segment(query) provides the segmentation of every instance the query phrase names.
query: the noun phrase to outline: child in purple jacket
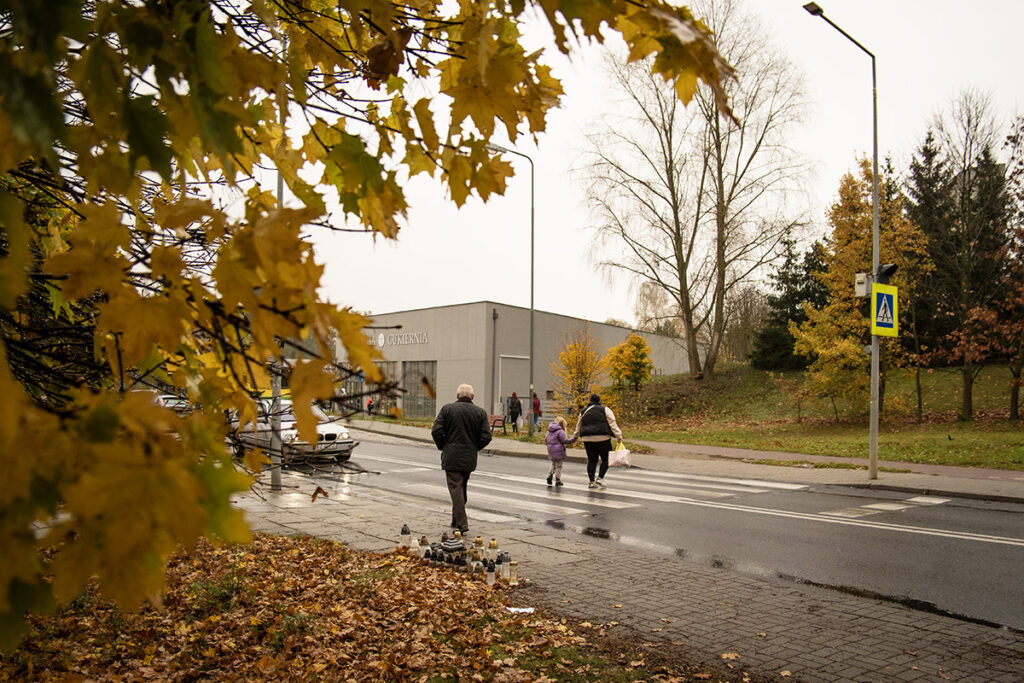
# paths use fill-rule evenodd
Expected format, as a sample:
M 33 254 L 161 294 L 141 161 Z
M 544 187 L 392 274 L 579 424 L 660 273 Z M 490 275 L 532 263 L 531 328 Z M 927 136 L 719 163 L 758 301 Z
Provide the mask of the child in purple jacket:
M 550 423 L 545 438 L 549 458 L 551 465 L 547 478 L 547 485 L 551 485 L 554 478 L 554 486 L 562 486 L 561 475 L 563 462 L 566 457 L 566 445 L 575 442 L 576 438 L 568 438 L 565 431 L 566 421 L 563 417 L 559 416 Z

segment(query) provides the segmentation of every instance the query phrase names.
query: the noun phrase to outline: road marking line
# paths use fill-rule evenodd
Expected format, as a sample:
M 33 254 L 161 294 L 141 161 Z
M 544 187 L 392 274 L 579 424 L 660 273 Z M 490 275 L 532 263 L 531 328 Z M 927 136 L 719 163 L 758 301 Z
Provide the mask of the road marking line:
M 802 490 L 807 489 L 808 485 L 791 483 L 712 476 L 708 475 L 698 475 L 679 473 L 657 472 L 646 470 L 632 470 L 628 470 L 630 476 L 636 475 L 643 477 L 661 477 L 699 481 L 719 482 L 725 484 L 736 484 L 747 486 L 761 487 L 785 490 Z
M 950 502 L 951 499 L 928 496 L 918 496 L 906 500 L 905 502 L 918 504 L 921 505 L 936 505 Z
M 885 511 L 899 511 L 915 507 L 911 505 L 900 503 L 884 503 L 867 504 L 862 507 L 867 509 Z
M 468 504 L 472 506 L 474 500 L 482 500 L 500 503 L 516 508 L 522 508 L 544 513 L 564 515 L 583 514 L 589 511 L 583 509 L 539 503 L 517 499 L 510 499 L 506 496 L 482 494 L 474 491 Z M 424 489 L 447 494 L 447 488 L 431 484 L 409 484 L 410 488 Z
M 600 491 L 600 493 L 617 495 L 627 497 L 641 498 L 648 501 L 669 502 L 675 502 L 679 500 L 678 496 L 672 496 L 650 493 L 636 492 L 617 488 L 614 481 L 609 483 L 614 489 Z M 538 478 L 489 472 L 476 471 L 473 476 L 496 477 L 507 481 L 536 484 Z M 701 489 L 694 489 L 690 494 L 710 498 L 724 498 L 731 497 L 731 494 L 714 491 L 705 491 Z M 563 476 L 564 481 L 572 483 L 586 483 L 588 479 L 575 475 Z
M 619 489 L 611 491 L 605 491 L 601 493 L 612 494 L 625 497 L 640 498 L 647 501 L 664 502 L 678 502 L 682 499 L 677 496 L 671 496 L 654 493 L 632 492 Z M 534 484 L 538 483 L 538 477 L 530 477 L 477 470 L 472 475 L 478 482 L 480 477 L 490 477 L 502 479 L 506 481 Z M 368 459 L 397 464 L 418 465 L 423 469 L 428 470 L 432 468 L 422 468 L 422 463 L 401 458 L 377 455 L 366 455 L 361 457 Z M 732 494 L 698 488 L 700 484 L 694 484 L 692 491 L 687 491 L 690 495 L 708 498 L 730 498 Z M 585 478 L 573 475 L 569 476 L 563 476 L 563 480 L 570 482 L 587 482 Z M 682 483 L 677 486 L 686 486 Z
M 643 476 L 641 480 L 634 478 L 635 472 L 615 472 L 614 481 L 624 481 L 639 487 L 657 487 L 664 489 L 676 490 L 681 488 L 686 489 L 715 490 L 726 491 L 736 493 L 767 493 L 770 489 L 766 487 L 755 487 L 752 482 L 750 486 L 737 484 L 713 483 L 705 481 L 698 481 L 671 479 L 654 476 Z
M 766 515 L 808 521 L 815 521 L 873 529 L 942 537 L 960 540 L 969 540 L 1013 546 L 1024 547 L 1024 538 L 1016 538 L 928 528 L 838 517 L 831 517 L 818 513 L 810 513 L 794 512 L 712 501 L 690 500 L 680 500 L 685 504 L 695 506 Z
M 822 514 L 839 516 L 852 518 L 870 516 L 870 515 L 879 514 L 879 511 L 872 510 L 868 510 L 858 507 L 853 508 L 847 508 L 831 511 L 823 512 Z
M 488 482 L 474 484 L 474 488 L 483 488 L 489 490 L 502 491 L 522 495 L 544 497 L 550 500 L 557 500 L 620 509 L 640 507 L 639 504 L 565 493 L 560 490 L 554 491 L 548 491 L 541 489 L 534 491 L 525 490 L 521 488 L 499 485 Z
M 690 487 L 697 490 L 720 489 L 743 491 L 753 493 L 767 492 L 760 490 L 751 490 L 750 488 L 732 489 L 726 485 L 731 484 L 760 489 L 803 490 L 809 487 L 805 485 L 755 480 L 717 477 L 698 475 L 690 475 L 674 473 L 653 472 L 644 470 L 628 470 L 623 472 L 625 482 L 635 476 L 648 479 L 665 479 L 690 481 L 694 482 Z M 372 454 L 361 455 L 358 457 L 381 461 L 423 467 L 423 462 L 401 458 Z M 485 472 L 478 470 L 473 474 L 478 475 L 499 476 L 510 480 L 530 483 L 536 481 L 536 478 Z M 709 484 L 697 483 L 696 482 L 709 482 Z

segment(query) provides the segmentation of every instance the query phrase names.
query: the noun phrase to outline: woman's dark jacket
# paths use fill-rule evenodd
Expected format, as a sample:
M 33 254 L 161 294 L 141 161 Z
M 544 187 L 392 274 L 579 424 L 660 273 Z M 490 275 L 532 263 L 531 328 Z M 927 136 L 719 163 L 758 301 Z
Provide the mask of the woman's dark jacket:
M 591 403 L 581 416 L 580 421 L 581 425 L 579 432 L 582 437 L 605 435 L 612 437 L 614 436 L 605 412 L 605 407 L 600 404 Z
M 463 472 L 472 472 L 476 468 L 478 451 L 487 446 L 492 438 L 486 411 L 472 403 L 470 398 L 460 398 L 455 402 L 444 405 L 435 420 L 431 433 L 434 442 L 441 453 L 441 469 Z

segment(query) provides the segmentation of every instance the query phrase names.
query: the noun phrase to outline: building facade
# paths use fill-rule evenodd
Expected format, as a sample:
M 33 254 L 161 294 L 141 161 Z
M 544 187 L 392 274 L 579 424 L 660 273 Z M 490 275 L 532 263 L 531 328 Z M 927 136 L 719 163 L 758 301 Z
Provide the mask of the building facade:
M 443 404 L 454 400 L 457 386 L 466 382 L 474 387 L 477 404 L 494 414 L 502 414 L 505 399 L 514 392 L 521 398 L 525 412 L 529 410 L 530 366 L 530 309 L 483 301 L 479 302 L 372 315 L 373 327 L 367 331 L 373 344 L 381 350 L 385 360 L 380 363 L 387 377 L 398 379 L 401 390 L 396 406 L 408 417 L 432 418 Z M 554 394 L 553 366 L 575 330 L 585 329 L 594 341 L 600 355 L 626 339 L 633 329 L 534 310 L 534 387 L 546 416 Z M 640 331 L 650 345 L 655 374 L 673 374 L 687 371 L 685 341 Z M 389 408 L 390 398 L 377 403 L 383 413 Z

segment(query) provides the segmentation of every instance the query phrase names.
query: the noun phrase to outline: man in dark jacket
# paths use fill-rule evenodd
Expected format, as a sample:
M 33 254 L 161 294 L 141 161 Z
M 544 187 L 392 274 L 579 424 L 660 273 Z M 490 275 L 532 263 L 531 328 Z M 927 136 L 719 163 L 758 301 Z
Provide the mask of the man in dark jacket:
M 452 517 L 451 526 L 464 533 L 468 532 L 468 520 L 465 509 L 468 479 L 477 466 L 478 451 L 487 446 L 492 438 L 486 411 L 472 403 L 474 396 L 473 388 L 467 384 L 462 384 L 457 389 L 455 402 L 444 405 L 439 412 L 433 426 L 431 434 L 435 444 L 441 452 L 441 468 L 445 471 L 447 483 L 452 502 Z

